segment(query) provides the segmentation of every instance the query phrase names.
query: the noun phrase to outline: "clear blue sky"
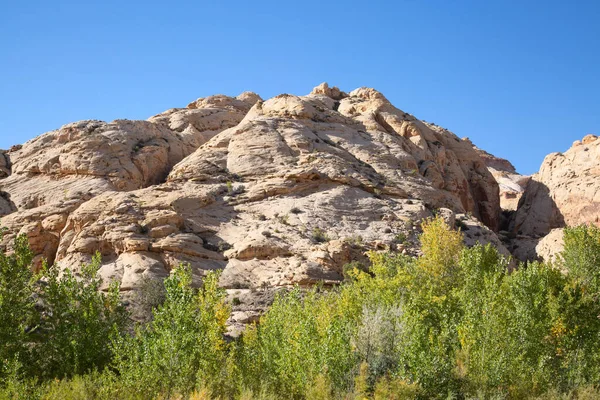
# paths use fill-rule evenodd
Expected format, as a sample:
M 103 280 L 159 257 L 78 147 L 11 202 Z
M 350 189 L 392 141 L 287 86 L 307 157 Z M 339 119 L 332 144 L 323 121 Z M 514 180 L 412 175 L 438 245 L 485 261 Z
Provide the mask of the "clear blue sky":
M 219 93 L 234 95 L 249 89 L 267 98 L 280 93 L 306 94 L 323 80 L 348 91 L 363 85 L 379 89 L 399 108 L 472 139 L 478 146 L 512 161 L 521 173 L 535 173 L 547 152 L 566 150 L 572 142 L 588 133 L 600 134 L 600 0 L 552 1 L 423 0 L 371 1 L 195 1 L 191 2 L 119 1 L 50 1 L 3 2 L 0 13 L 0 148 L 6 148 L 72 121 L 84 119 L 144 119 L 171 107 L 181 107 L 199 97 Z

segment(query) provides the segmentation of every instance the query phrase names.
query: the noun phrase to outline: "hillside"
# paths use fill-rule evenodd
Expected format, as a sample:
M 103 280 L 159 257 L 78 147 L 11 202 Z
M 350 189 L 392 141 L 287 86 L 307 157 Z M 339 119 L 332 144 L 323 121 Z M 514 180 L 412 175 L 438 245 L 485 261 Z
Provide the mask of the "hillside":
M 306 96 L 281 95 L 265 100 L 248 91 L 234 98 L 216 94 L 141 121 L 83 121 L 69 124 L 0 153 L 0 343 L 0 398 L 95 399 L 205 398 L 230 399 L 553 398 L 598 398 L 600 325 L 598 258 L 600 251 L 598 212 L 600 140 L 589 134 L 567 151 L 548 155 L 537 174 L 522 177 L 510 162 L 476 147 L 471 141 L 396 108 L 378 91 L 363 87 L 347 93 L 323 83 Z
M 117 120 L 112 122 L 86 121 L 71 123 L 3 153 L 3 178 L 0 182 L 2 226 L 8 229 L 2 244 L 9 249 L 16 234 L 27 234 L 39 266 L 42 259 L 72 270 L 89 261 L 96 250 L 102 254 L 101 274 L 106 281 L 119 280 L 124 293 L 138 287 L 143 277 L 162 279 L 180 263 L 190 263 L 197 279 L 210 270 L 223 269 L 221 283 L 224 288 L 248 290 L 252 288 L 341 282 L 344 264 L 357 260 L 367 263 L 364 252 L 371 249 L 395 249 L 407 254 L 418 254 L 416 236 L 422 219 L 441 212 L 452 225 L 457 217 L 469 243 L 490 242 L 502 247 L 496 235 L 500 221 L 499 185 L 469 140 L 463 140 L 448 130 L 423 122 L 394 106 L 375 89 L 360 88 L 347 94 L 324 83 L 305 96 L 282 95 L 263 101 L 257 94 L 246 92 L 235 98 L 219 95 L 198 99 L 184 108 L 171 109 L 144 121 Z

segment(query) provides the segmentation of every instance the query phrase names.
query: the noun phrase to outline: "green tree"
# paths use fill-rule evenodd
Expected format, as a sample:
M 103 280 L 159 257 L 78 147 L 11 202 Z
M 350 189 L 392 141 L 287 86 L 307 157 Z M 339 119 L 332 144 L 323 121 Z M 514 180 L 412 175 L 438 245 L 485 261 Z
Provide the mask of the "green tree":
M 571 388 L 591 383 L 597 384 L 600 380 L 600 228 L 592 225 L 583 225 L 564 229 L 564 249 L 560 256 L 557 264 L 562 269 L 568 272 L 569 279 L 560 295 L 556 298 L 553 307 L 554 322 L 552 334 L 552 338 L 556 343 L 557 356 L 561 363 L 561 374 L 563 386 Z
M 449 228 L 440 216 L 422 223 L 423 232 L 420 238 L 423 254 L 417 261 L 414 268 L 409 270 L 411 278 L 405 294 L 404 314 L 405 338 L 399 371 L 400 377 L 408 382 L 417 383 L 429 398 L 445 397 L 448 393 L 457 391 L 458 382 L 455 368 L 456 364 L 455 355 L 459 346 L 457 331 L 457 326 L 462 316 L 462 311 L 457 293 L 464 280 L 463 272 L 460 268 L 459 259 L 463 247 L 462 234 Z
M 316 380 L 325 380 L 336 388 L 349 388 L 352 384 L 352 370 L 357 362 L 351 348 L 348 320 L 340 311 L 338 304 L 339 295 L 335 291 L 328 294 L 321 294 L 315 289 L 304 294 L 297 288 L 289 293 L 278 296 L 270 309 L 261 319 L 259 324 L 248 329 L 243 338 L 243 347 L 239 354 L 243 386 L 251 389 L 255 394 L 264 391 L 288 398 L 300 398 Z
M 218 273 L 210 273 L 205 277 L 202 288 L 198 291 L 192 287 L 192 275 L 190 265 L 181 265 L 165 281 L 166 296 L 164 303 L 153 311 L 153 320 L 145 327 L 138 327 L 134 336 L 116 337 L 112 345 L 115 354 L 113 364 L 125 386 L 142 395 L 151 397 L 160 395 L 168 398 L 175 393 L 189 393 L 198 385 L 212 387 L 218 390 L 221 383 L 223 366 L 226 360 L 225 323 L 229 315 L 229 309 L 224 300 L 224 292 L 218 288 Z
M 60 272 L 58 268 L 47 268 L 42 272 L 40 296 L 43 309 L 39 319 L 36 342 L 32 348 L 36 361 L 36 376 L 48 378 L 71 376 L 84 373 L 94 369 L 101 369 L 110 362 L 112 355 L 110 347 L 110 337 L 114 334 L 120 334 L 124 329 L 128 318 L 119 296 L 119 284 L 113 281 L 106 294 L 101 291 L 102 279 L 97 275 L 101 262 L 100 254 L 97 253 L 90 264 L 82 265 L 80 276 L 75 276 L 69 269 Z
M 36 325 L 36 317 L 33 287 L 34 275 L 31 268 L 33 255 L 29 248 L 27 236 L 20 236 L 15 239 L 14 246 L 14 251 L 10 256 L 0 251 L 0 363 L 2 367 L 0 371 L 0 379 L 10 374 L 10 369 L 19 363 L 26 363 L 29 337 L 28 332 Z
M 571 276 L 597 295 L 600 295 L 600 228 L 592 225 L 583 225 L 573 228 L 565 228 L 564 233 L 564 249 L 559 258 L 559 265 L 567 271 Z

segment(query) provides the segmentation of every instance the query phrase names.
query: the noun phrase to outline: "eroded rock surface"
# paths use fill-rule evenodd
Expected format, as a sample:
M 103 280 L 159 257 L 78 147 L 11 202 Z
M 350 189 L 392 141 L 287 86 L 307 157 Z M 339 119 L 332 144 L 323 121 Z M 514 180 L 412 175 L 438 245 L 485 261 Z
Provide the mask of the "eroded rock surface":
M 8 193 L 17 209 L 26 210 L 52 203 L 76 194 L 95 195 L 108 191 L 129 191 L 164 182 L 172 167 L 216 134 L 240 122 L 247 111 L 257 99 L 247 96 L 242 100 L 225 96 L 212 96 L 205 99 L 200 99 L 185 109 L 173 109 L 144 121 L 117 120 L 110 123 L 99 121 L 84 121 L 68 124 L 55 131 L 49 132 L 29 141 L 9 154 L 13 174 L 0 182 L 0 191 Z M 0 175 L 2 172 L 2 157 L 0 157 Z
M 500 206 L 502 210 L 511 211 L 516 211 L 520 198 L 524 192 L 525 188 L 531 177 L 519 174 L 510 161 L 495 156 L 485 151 L 474 146 L 475 149 L 486 165 L 488 169 L 497 181 L 499 186 Z
M 223 269 L 221 284 L 231 291 L 251 291 L 257 288 L 339 283 L 343 278 L 343 265 L 353 261 L 368 263 L 364 251 L 392 249 L 408 254 L 418 254 L 417 238 L 422 220 L 437 213 L 463 228 L 468 244 L 492 242 L 503 248 L 494 232 L 499 228 L 500 205 L 498 184 L 471 143 L 440 127 L 423 122 L 393 106 L 380 92 L 365 87 L 346 93 L 322 83 L 307 96 L 280 95 L 263 102 L 257 94 L 247 92 L 235 98 L 220 95 L 199 99 L 183 109 L 172 109 L 144 121 L 86 121 L 70 124 L 25 143 L 21 149 L 11 152 L 12 174 L 0 181 L 0 188 L 10 200 L 1 223 L 10 230 L 2 245 L 10 247 L 10 241 L 19 233 L 28 234 L 39 263 L 43 257 L 63 268 L 77 268 L 99 250 L 103 257 L 101 272 L 106 281 L 119 280 L 125 293 L 138 288 L 143 278 L 162 279 L 180 263 L 191 263 L 197 283 L 208 270 Z M 239 320 L 255 318 L 250 306 L 239 310 Z M 245 298 L 247 292 L 234 292 Z
M 0 179 L 5 178 L 9 176 L 11 172 L 11 164 L 8 152 L 1 150 L 0 151 Z
M 535 250 L 528 251 L 527 259 L 552 257 L 559 249 L 560 236 L 556 233 L 544 242 L 539 241 L 555 229 L 583 224 L 598 224 L 600 216 L 600 141 L 596 135 L 588 135 L 580 141 L 576 141 L 571 148 L 564 153 L 552 153 L 545 158 L 539 172 L 533 175 L 531 180 L 528 184 L 511 223 L 510 229 L 517 236 L 516 245 L 521 246 L 525 242 L 533 242 Z M 551 251 L 552 243 L 556 243 L 556 251 Z

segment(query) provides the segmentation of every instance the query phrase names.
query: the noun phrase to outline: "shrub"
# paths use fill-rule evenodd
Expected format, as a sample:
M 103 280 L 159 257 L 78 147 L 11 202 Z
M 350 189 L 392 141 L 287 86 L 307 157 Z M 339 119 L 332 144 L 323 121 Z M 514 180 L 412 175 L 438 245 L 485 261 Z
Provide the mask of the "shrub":
M 228 195 L 232 196 L 236 196 L 241 194 L 245 192 L 245 186 L 240 184 L 241 185 L 234 186 L 232 182 L 227 180 L 226 184 L 227 190 Z
M 330 239 L 326 232 L 322 230 L 323 229 L 317 227 L 313 229 L 312 234 L 312 240 L 317 243 L 321 243 L 328 242 Z
M 394 241 L 397 243 L 402 244 L 406 242 L 407 238 L 406 234 L 402 233 L 398 233 L 394 238 Z
M 378 379 L 391 371 L 396 371 L 401 357 L 401 347 L 404 343 L 405 335 L 402 306 L 398 305 L 391 306 L 379 305 L 366 305 L 363 309 L 362 316 L 353 339 L 353 344 L 357 354 L 368 367 L 369 372 L 368 383 L 371 388 Z

